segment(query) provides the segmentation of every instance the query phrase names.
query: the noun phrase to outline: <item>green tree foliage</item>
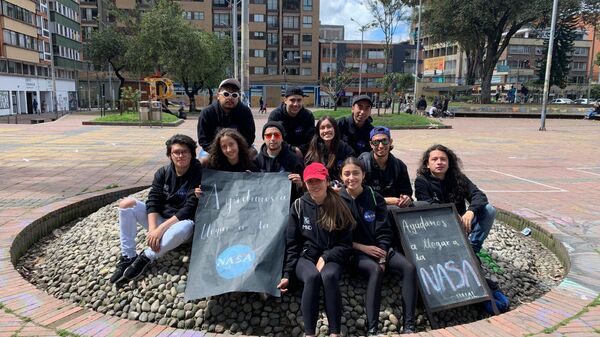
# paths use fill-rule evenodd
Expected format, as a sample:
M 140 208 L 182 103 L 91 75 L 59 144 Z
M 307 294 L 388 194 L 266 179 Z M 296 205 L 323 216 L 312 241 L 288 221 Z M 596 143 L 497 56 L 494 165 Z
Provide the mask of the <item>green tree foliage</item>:
M 125 87 L 121 88 L 121 93 L 120 97 L 123 104 L 121 104 L 121 115 L 125 108 L 129 106 L 134 107 L 134 110 L 137 110 L 137 105 L 140 100 L 141 96 L 141 91 L 128 86 L 129 87 Z
M 207 89 L 210 91 L 226 76 L 225 71 L 231 64 L 231 43 L 229 39 L 220 39 L 214 33 L 196 30 L 190 27 L 190 29 L 184 32 L 182 38 L 175 41 L 168 53 L 163 68 L 175 80 L 182 83 L 190 102 L 190 112 L 195 111 L 195 96 L 200 90 Z M 208 95 L 212 97 L 212 92 Z
M 115 75 L 119 80 L 119 100 L 125 79 L 122 73 L 127 64 L 126 55 L 128 48 L 130 38 L 121 31 L 113 27 L 109 26 L 99 30 L 93 31 L 90 39 L 86 42 L 84 47 L 86 56 L 94 65 L 100 69 L 106 69 L 108 64 L 110 64 Z
M 161 76 L 166 74 L 165 65 L 170 62 L 169 58 L 173 56 L 173 50 L 183 41 L 189 36 L 188 31 L 193 28 L 183 19 L 181 8 L 176 2 L 169 0 L 157 0 L 150 10 L 142 13 L 138 32 L 133 37 L 129 48 L 126 55 L 129 62 L 129 69 L 141 73 L 150 71 Z
M 404 93 L 408 89 L 414 86 L 414 75 L 407 73 L 388 73 L 382 78 L 377 81 L 383 89 L 386 96 L 387 97 L 392 94 L 398 95 Z
M 550 76 L 550 86 L 555 85 L 563 89 L 567 86 L 568 82 L 569 68 L 572 59 L 571 55 L 574 48 L 574 42 L 576 35 L 576 31 L 578 28 L 578 13 L 574 12 L 561 12 L 558 19 L 553 44 L 552 62 Z M 541 65 L 538 69 L 539 82 L 544 84 L 547 59 L 546 57 L 542 57 L 540 61 Z M 546 39 L 544 43 L 544 51 L 542 55 L 548 55 L 549 39 Z
M 386 74 L 388 71 L 388 63 L 391 47 L 393 41 L 393 37 L 396 32 L 398 27 L 401 22 L 406 20 L 405 5 L 405 1 L 401 0 L 365 0 L 364 3 L 375 19 L 376 25 L 380 28 L 384 35 L 385 48 L 384 48 L 386 63 L 384 70 Z
M 471 54 L 472 69 L 481 80 L 481 103 L 490 103 L 491 97 L 491 80 L 494 69 L 500 57 L 517 31 L 527 25 L 549 16 L 551 12 L 552 1 L 544 0 L 496 0 L 492 1 L 484 0 L 464 0 L 460 1 L 448 0 L 429 1 L 429 9 L 432 15 L 426 15 L 426 34 L 431 30 L 431 35 L 438 41 L 444 41 L 457 42 L 464 51 Z

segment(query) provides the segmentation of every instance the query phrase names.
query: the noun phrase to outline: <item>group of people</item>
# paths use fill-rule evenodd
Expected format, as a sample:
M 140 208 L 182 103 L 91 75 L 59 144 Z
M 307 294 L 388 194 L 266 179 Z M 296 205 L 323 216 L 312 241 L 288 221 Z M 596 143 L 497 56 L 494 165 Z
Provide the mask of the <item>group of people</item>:
M 262 129 L 263 143 L 258 151 L 254 149 L 255 123 L 249 108 L 240 102 L 240 83 L 234 79 L 227 79 L 220 83 L 216 101 L 201 111 L 198 122 L 198 142 L 209 155 L 198 159 L 196 142 L 189 136 L 175 135 L 166 142 L 166 154 L 170 162 L 156 172 L 146 203 L 127 197 L 119 202 L 119 221 L 121 232 L 121 257 L 110 280 L 117 285 L 139 278 L 150 263 L 192 237 L 194 213 L 201 193 L 202 168 L 236 172 L 287 172 L 291 185 L 292 200 L 286 234 L 286 250 L 281 280 L 277 286 L 285 294 L 294 278 L 303 284 L 301 306 L 306 336 L 315 336 L 321 290 L 324 289 L 325 307 L 331 336 L 338 336 L 341 331 L 342 302 L 339 281 L 345 267 L 353 267 L 367 278 L 365 302 L 368 335 L 376 335 L 378 331 L 382 281 L 386 272 L 400 275 L 402 281 L 403 333 L 415 333 L 415 310 L 417 295 L 417 279 L 415 267 L 401 252 L 394 238 L 392 220 L 388 215 L 389 208 L 453 202 L 461 216 L 463 228 L 469 236 L 474 251 L 478 252 L 491 228 L 496 210 L 489 204 L 485 194 L 462 173 L 460 160 L 453 151 L 442 145 L 434 145 L 423 153 L 414 186 L 416 202 L 406 164 L 392 154 L 393 140 L 388 127 L 372 125 L 371 110 L 373 102 L 367 94 L 353 97 L 351 115 L 337 120 L 329 116 L 320 117 L 316 122 L 312 112 L 304 107 L 302 88 L 287 88 L 282 105 L 272 111 Z M 147 229 L 147 248 L 139 254 L 134 249 L 138 223 Z

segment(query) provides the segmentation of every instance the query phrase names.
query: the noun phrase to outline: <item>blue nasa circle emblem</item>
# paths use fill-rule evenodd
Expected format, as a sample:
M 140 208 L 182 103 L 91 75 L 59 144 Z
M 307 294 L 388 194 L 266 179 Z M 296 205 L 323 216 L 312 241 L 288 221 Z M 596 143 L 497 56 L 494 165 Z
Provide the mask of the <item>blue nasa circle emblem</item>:
M 373 211 L 369 210 L 367 210 L 366 212 L 365 210 L 364 217 L 365 221 L 369 222 L 373 222 L 375 219 L 375 213 Z
M 235 278 L 249 271 L 254 265 L 256 254 L 249 246 L 243 245 L 234 245 L 226 249 L 219 254 L 215 262 L 217 272 L 222 278 L 229 279 Z
M 356 142 L 356 146 L 361 149 L 362 149 L 366 147 L 366 143 L 363 141 L 361 140 Z
M 303 128 L 300 126 L 296 128 L 295 131 L 296 134 L 299 134 L 303 132 Z

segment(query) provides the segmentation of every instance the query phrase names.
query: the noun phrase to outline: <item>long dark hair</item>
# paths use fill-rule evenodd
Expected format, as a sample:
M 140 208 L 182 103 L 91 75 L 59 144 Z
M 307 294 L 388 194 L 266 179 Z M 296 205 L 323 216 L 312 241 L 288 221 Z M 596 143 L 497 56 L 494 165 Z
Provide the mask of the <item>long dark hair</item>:
M 353 229 L 356 225 L 356 221 L 346 203 L 337 192 L 333 190 L 328 181 L 327 182 L 327 194 L 319 210 L 319 223 L 322 228 L 327 231 L 342 230 L 348 228 Z
M 448 169 L 443 180 L 446 182 L 450 199 L 454 202 L 464 201 L 464 199 L 467 194 L 468 189 L 465 177 L 461 170 L 462 166 L 462 162 L 452 150 L 441 144 L 435 144 L 426 150 L 422 155 L 420 166 L 417 170 L 417 175 L 424 176 L 431 174 L 428 165 L 429 158 L 431 152 L 437 150 L 445 153 L 448 158 Z
M 334 117 L 327 115 L 319 119 L 316 125 L 316 133 L 309 145 L 305 159 L 306 164 L 313 162 L 319 162 L 325 165 L 330 171 L 337 164 L 335 159 L 338 149 L 340 141 L 340 135 L 337 123 Z M 324 141 L 320 136 L 320 125 L 326 120 L 332 124 L 334 132 L 334 137 L 331 143 L 331 148 L 328 148 Z
M 252 166 L 252 161 L 250 157 L 248 145 L 244 138 L 237 130 L 230 128 L 223 128 L 217 132 L 216 136 L 211 144 L 209 153 L 210 157 L 208 165 L 208 168 L 218 170 L 226 167 L 231 166 L 221 149 L 220 142 L 223 137 L 228 136 L 236 141 L 238 148 L 238 162 L 243 168 L 248 169 Z

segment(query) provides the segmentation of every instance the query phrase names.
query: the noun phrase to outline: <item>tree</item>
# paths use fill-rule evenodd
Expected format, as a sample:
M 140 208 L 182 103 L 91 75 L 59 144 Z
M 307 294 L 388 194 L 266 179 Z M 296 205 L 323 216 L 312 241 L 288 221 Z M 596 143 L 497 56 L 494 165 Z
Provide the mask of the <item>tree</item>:
M 365 0 L 365 4 L 375 19 L 377 25 L 382 31 L 384 35 L 384 48 L 385 64 L 384 71 L 387 75 L 388 69 L 389 57 L 394 35 L 396 32 L 400 22 L 405 21 L 406 17 L 404 11 L 405 4 L 403 0 Z
M 190 102 L 189 112 L 196 111 L 195 100 L 195 96 L 200 90 L 207 89 L 211 90 L 218 85 L 219 81 L 225 76 L 225 71 L 231 64 L 231 45 L 229 39 L 220 39 L 213 33 L 191 29 L 183 33 L 183 38 L 177 41 L 169 52 L 170 56 L 166 57 L 166 62 L 163 69 L 172 75 L 174 80 L 181 82 L 188 97 Z
M 85 44 L 85 52 L 88 59 L 96 66 L 103 69 L 107 63 L 111 65 L 112 69 L 119 81 L 118 100 L 120 100 L 125 79 L 122 73 L 126 65 L 126 55 L 129 43 L 129 37 L 119 30 L 111 26 L 99 30 L 93 31 L 91 37 Z
M 327 93 L 334 104 L 334 111 L 337 109 L 339 98 L 343 96 L 346 88 L 350 85 L 354 78 L 353 76 L 355 72 L 352 68 L 347 68 L 341 63 L 342 67 L 338 67 L 339 70 L 331 75 L 327 74 L 322 75 L 321 81 L 321 85 L 326 93 Z
M 392 98 L 393 102 L 393 96 L 401 95 L 409 88 L 414 87 L 414 75 L 407 73 L 388 73 L 383 76 L 383 78 L 377 80 L 378 84 L 380 84 L 383 89 L 383 95 L 382 95 L 384 99 Z M 393 114 L 393 108 L 392 111 Z
M 574 48 L 574 42 L 578 23 L 577 18 L 578 13 L 570 12 L 561 12 L 559 20 L 557 22 L 553 46 L 552 60 L 550 76 L 550 86 L 555 85 L 563 89 L 567 86 L 572 52 Z M 539 82 L 544 84 L 547 60 L 546 56 L 541 58 L 541 65 L 538 70 Z M 542 55 L 547 55 L 549 46 L 549 39 L 546 39 L 544 43 L 545 48 Z
M 166 75 L 165 65 L 170 62 L 169 58 L 173 57 L 173 49 L 188 38 L 190 29 L 194 29 L 183 18 L 181 9 L 176 2 L 169 0 L 157 0 L 154 6 L 146 12 L 142 13 L 141 20 L 138 31 L 132 39 L 130 46 L 127 52 L 127 57 L 130 69 L 139 73 L 151 71 L 160 76 Z
M 474 66 L 480 65 L 478 77 L 481 77 L 481 103 L 491 103 L 491 79 L 498 60 L 508 45 L 515 33 L 526 25 L 550 16 L 552 2 L 547 0 L 498 0 L 494 1 L 480 0 L 465 0 L 461 1 L 447 0 L 430 1 L 430 5 L 433 11 L 444 15 L 428 16 L 429 21 L 426 25 L 430 28 L 441 26 L 447 27 L 446 34 L 452 37 L 451 39 L 459 43 L 462 48 L 472 54 Z M 436 29 L 437 40 L 444 40 L 443 33 L 445 29 Z M 469 35 L 468 41 L 457 39 L 460 33 Z

